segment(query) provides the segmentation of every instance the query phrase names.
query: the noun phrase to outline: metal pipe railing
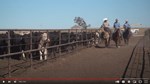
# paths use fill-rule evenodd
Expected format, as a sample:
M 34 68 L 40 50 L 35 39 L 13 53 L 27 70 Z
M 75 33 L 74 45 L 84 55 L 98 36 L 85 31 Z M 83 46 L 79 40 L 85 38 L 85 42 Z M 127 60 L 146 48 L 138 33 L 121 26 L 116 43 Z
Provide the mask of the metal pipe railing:
M 35 43 L 32 42 L 32 38 L 34 38 L 36 37 L 31 34 L 35 31 L 41 31 L 45 32 L 46 31 L 48 35 L 49 31 L 58 31 L 59 33 L 59 43 L 58 45 L 54 45 L 52 46 L 46 47 L 46 49 L 57 48 L 59 48 L 59 55 L 61 55 L 61 47 L 63 46 L 75 44 L 76 46 L 77 47 L 78 47 L 78 43 L 81 43 L 90 41 L 93 39 L 88 39 L 87 36 L 87 32 L 89 31 L 85 30 L 81 30 L 80 32 L 86 31 L 86 38 L 87 39 L 83 40 L 83 35 L 82 33 L 81 40 L 82 41 L 78 41 L 77 37 L 78 31 L 77 29 L 69 30 L 71 29 L 67 30 L 69 29 L 60 29 L 56 30 L 50 29 L 49 30 L 45 29 L 33 29 L 35 30 L 27 29 L 22 29 L 24 30 L 16 29 L 8 29 L 8 30 L 6 29 L 2 30 L 4 29 L 0 29 L 0 31 L 5 31 L 9 32 L 7 34 L 7 38 L 3 38 L 6 39 L 7 39 L 8 45 L 6 46 L 8 49 L 8 53 L 6 54 L 0 55 L 0 59 L 2 57 L 8 57 L 8 77 L 11 77 L 11 61 L 10 63 L 11 59 L 11 56 L 20 54 L 25 53 L 30 53 L 30 66 L 32 69 L 33 65 L 33 61 L 32 52 L 38 51 L 42 49 L 43 48 L 33 49 L 33 46 L 31 46 Z M 19 39 L 17 38 L 11 38 L 10 33 L 10 31 L 29 31 L 30 33 L 30 37 L 26 37 L 30 39 L 30 43 L 27 44 L 30 45 L 30 49 L 28 50 L 19 52 L 11 53 L 11 49 L 9 49 L 13 46 L 17 46 L 18 45 L 11 45 L 10 40 L 13 39 Z M 61 41 L 62 40 L 61 35 L 62 35 L 61 33 L 64 32 L 68 32 L 68 43 L 62 44 Z M 70 42 L 70 32 L 75 32 L 76 36 L 75 36 L 76 38 L 74 42 Z M 18 46 L 23 45 L 25 44 L 19 44 Z M 92 31 L 91 29 L 90 31 Z

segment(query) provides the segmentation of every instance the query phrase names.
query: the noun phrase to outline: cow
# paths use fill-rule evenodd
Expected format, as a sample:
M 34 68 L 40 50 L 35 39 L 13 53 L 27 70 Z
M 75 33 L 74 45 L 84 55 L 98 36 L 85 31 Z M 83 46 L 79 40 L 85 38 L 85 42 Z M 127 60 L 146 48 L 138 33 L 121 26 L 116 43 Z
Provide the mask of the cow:
M 10 39 L 8 39 L 8 32 L 7 32 L 4 34 L 0 34 L 0 52 L 1 50 L 0 55 L 2 55 L 10 53 L 20 52 L 21 50 L 21 45 L 20 47 L 21 43 L 20 45 L 21 42 L 20 42 L 22 38 L 23 37 L 19 34 L 16 34 L 15 32 L 11 30 L 10 32 L 9 30 Z M 11 58 L 15 59 L 19 59 L 19 55 L 21 54 L 15 54 L 17 55 L 12 55 Z M 8 53 L 8 49 L 10 48 L 10 50 Z M 8 43 L 9 42 L 11 43 Z
M 82 34 L 83 38 L 83 40 L 86 42 L 83 42 L 84 46 L 91 47 L 93 43 L 94 39 L 94 33 L 84 31 Z
M 7 34 L 6 33 L 4 34 L 0 34 L 0 55 L 7 54 L 8 52 L 8 46 L 7 48 L 8 43 L 6 39 L 7 38 Z M 2 56 L 2 58 L 3 58 L 3 57 Z
M 21 42 L 22 36 L 20 34 L 16 34 L 12 29 L 10 32 L 9 30 L 10 36 L 10 53 L 14 53 L 19 52 L 21 51 L 20 40 Z M 12 55 L 11 58 L 16 59 L 20 60 L 18 59 L 20 59 L 20 54 L 15 54 L 17 55 Z
M 19 36 L 17 36 L 17 38 L 20 37 L 21 39 L 16 42 L 19 42 L 20 43 L 19 47 L 20 45 L 20 50 L 18 51 L 22 52 L 21 57 L 21 59 L 26 60 L 30 58 L 31 58 L 30 56 L 31 54 L 29 53 L 32 53 L 32 60 L 33 59 L 38 59 L 43 60 L 43 54 L 44 56 L 45 61 L 47 58 L 47 56 L 48 52 L 47 54 L 47 49 L 44 48 L 49 46 L 46 46 L 45 47 L 45 39 L 42 39 L 46 37 L 44 36 L 48 34 L 47 33 L 39 32 L 34 32 L 33 30 L 32 34 L 32 38 L 31 36 L 31 32 L 27 34 L 23 34 Z M 24 53 L 24 51 L 35 49 L 40 49 L 43 48 L 42 50 L 32 51 L 34 52 L 28 52 Z M 31 45 L 31 41 L 32 39 L 32 43 Z M 44 44 L 42 44 L 43 42 Z M 47 42 L 46 44 L 47 45 Z
M 58 31 L 50 32 L 41 32 L 33 31 L 29 33 L 16 33 L 15 31 L 11 30 L 10 32 L 9 30 L 10 36 L 10 53 L 22 52 L 22 54 L 20 54 L 12 55 L 11 58 L 16 59 L 21 59 L 25 60 L 31 58 L 31 53 L 33 59 L 47 60 L 48 56 L 51 53 L 55 54 L 54 55 L 58 52 L 59 48 L 61 48 L 61 52 L 64 52 L 72 50 L 76 48 L 76 43 L 71 44 L 67 45 L 66 45 L 59 47 L 50 48 L 46 49 L 46 47 L 58 45 L 61 43 L 61 44 L 65 44 L 69 42 L 82 41 L 82 39 L 85 40 L 87 39 L 85 38 L 91 39 L 91 35 L 89 32 L 86 38 L 86 35 L 88 33 L 82 32 L 69 32 L 71 33 L 65 32 L 61 32 L 61 42 L 59 42 L 59 33 Z M 0 55 L 7 54 L 8 52 L 8 33 L 4 34 L 0 34 L 0 38 L 4 38 L 2 39 L 0 39 L 0 51 L 1 49 Z M 39 49 L 39 50 L 31 52 L 23 52 L 31 49 Z M 31 35 L 32 33 L 32 38 L 30 37 Z M 32 44 L 30 43 L 31 41 L 32 39 Z M 45 37 L 46 37 L 46 39 L 42 38 Z M 70 40 L 68 39 L 70 38 Z M 70 37 L 69 36 L 70 34 Z
M 38 47 L 40 50 L 39 49 L 40 56 L 40 60 L 44 60 L 42 59 L 47 60 L 48 51 L 46 47 L 49 47 L 49 44 L 50 40 L 48 36 L 48 33 L 45 33 L 41 34 L 41 37 L 39 42 Z M 42 48 L 42 49 L 41 50 L 41 48 Z M 44 55 L 44 56 L 43 57 L 43 55 Z
M 37 59 L 44 60 L 42 59 L 47 60 L 48 53 L 48 49 L 47 51 L 46 47 L 49 47 L 50 39 L 47 33 L 48 32 L 37 32 L 33 31 L 32 34 L 32 38 L 31 36 L 31 32 L 28 34 L 24 34 L 22 40 L 19 42 L 22 44 L 21 47 L 22 52 L 25 51 L 35 49 L 39 49 L 39 50 L 31 52 L 32 54 L 32 59 Z M 22 53 L 23 60 L 24 59 L 28 59 L 29 58 L 31 54 L 28 52 L 26 53 Z M 31 41 L 32 39 L 32 43 L 31 45 Z
M 59 45 L 59 36 L 59 32 L 55 31 L 53 32 L 49 32 L 49 36 L 51 40 L 50 45 L 50 46 Z M 65 44 L 69 42 L 69 33 L 67 32 L 61 32 L 61 43 L 60 41 L 61 44 Z M 69 49 L 74 49 L 75 44 L 74 46 L 74 44 L 69 44 L 71 45 L 66 45 L 59 47 L 61 48 L 61 52 L 67 52 L 65 51 L 69 52 L 71 50 Z M 70 34 L 70 42 L 74 42 L 76 38 L 75 39 L 75 35 L 72 31 Z M 56 52 L 58 52 L 59 48 L 57 47 L 51 49 L 53 52 L 55 56 Z

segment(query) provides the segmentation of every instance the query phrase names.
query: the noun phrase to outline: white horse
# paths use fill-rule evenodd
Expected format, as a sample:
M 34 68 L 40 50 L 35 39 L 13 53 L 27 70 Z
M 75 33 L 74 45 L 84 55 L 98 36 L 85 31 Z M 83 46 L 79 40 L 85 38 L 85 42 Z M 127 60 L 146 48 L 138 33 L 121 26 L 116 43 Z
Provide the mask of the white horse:
M 40 49 L 39 54 L 40 52 L 40 60 L 44 60 L 42 59 L 47 60 L 48 51 L 46 47 L 50 46 L 49 45 L 50 39 L 48 38 L 48 34 L 47 33 L 43 33 L 41 36 L 41 37 L 38 47 Z

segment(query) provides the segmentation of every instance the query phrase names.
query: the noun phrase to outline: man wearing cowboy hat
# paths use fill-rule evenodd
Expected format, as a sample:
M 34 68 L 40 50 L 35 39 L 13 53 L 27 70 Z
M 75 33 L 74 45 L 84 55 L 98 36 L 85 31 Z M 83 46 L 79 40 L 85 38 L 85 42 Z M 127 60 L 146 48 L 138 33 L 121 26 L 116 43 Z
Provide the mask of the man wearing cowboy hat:
M 105 31 L 110 33 L 110 29 L 109 26 L 110 26 L 107 18 L 105 18 L 103 19 L 103 23 L 101 27 L 101 29 L 102 27 Z

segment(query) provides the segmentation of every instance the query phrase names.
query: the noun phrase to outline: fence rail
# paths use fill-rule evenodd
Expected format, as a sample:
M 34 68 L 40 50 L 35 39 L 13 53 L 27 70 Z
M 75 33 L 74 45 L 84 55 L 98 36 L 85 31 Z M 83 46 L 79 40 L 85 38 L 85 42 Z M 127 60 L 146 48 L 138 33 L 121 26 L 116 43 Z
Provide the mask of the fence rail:
M 96 29 L 79 30 L 75 29 L 60 29 L 56 30 L 52 29 L 46 30 L 48 29 L 33 29 L 35 30 L 31 29 L 33 30 L 29 29 L 0 29 L 0 31 L 4 31 L 7 32 L 7 38 L 3 38 L 3 39 L 7 40 L 8 45 L 6 46 L 1 46 L 3 47 L 7 47 L 8 51 L 7 54 L 0 55 L 0 59 L 2 57 L 7 57 L 8 59 L 7 63 L 8 69 L 8 77 L 11 77 L 12 65 L 14 65 L 10 62 L 12 61 L 11 56 L 20 54 L 25 53 L 30 53 L 30 65 L 29 65 L 32 69 L 33 65 L 33 59 L 32 52 L 38 51 L 42 49 L 43 48 L 33 49 L 33 45 L 34 43 L 32 41 L 33 38 L 37 38 L 33 36 L 32 33 L 35 32 L 46 32 L 48 34 L 50 32 L 59 32 L 59 44 L 57 45 L 50 46 L 45 48 L 47 49 L 58 48 L 59 50 L 59 54 L 60 56 L 62 52 L 60 51 L 62 51 L 61 48 L 63 46 L 75 44 L 76 46 L 77 47 L 78 47 L 78 43 L 81 43 L 83 46 L 83 42 L 84 43 L 91 41 L 92 39 L 87 38 L 87 35 L 89 32 L 92 38 L 92 33 L 95 32 Z M 28 32 L 30 35 L 31 36 L 26 38 L 30 39 L 30 43 L 29 43 L 25 45 L 30 45 L 30 49 L 25 51 L 17 52 L 11 52 L 11 47 L 13 46 L 17 46 L 17 45 L 10 45 L 12 44 L 10 43 L 11 41 L 9 40 L 14 39 L 19 39 L 17 38 L 11 38 L 10 33 L 10 31 L 13 31 L 18 32 L 16 31 L 22 32 L 20 31 Z M 63 44 L 61 43 L 62 37 L 61 39 L 62 35 L 61 33 L 64 33 L 62 32 L 67 32 L 68 34 L 68 42 Z M 70 42 L 70 33 L 73 32 L 76 34 L 76 40 L 74 42 Z M 77 38 L 77 33 L 83 33 L 81 32 L 86 32 L 86 36 L 84 37 L 87 39 L 83 39 L 83 35 L 81 35 L 81 39 L 79 42 Z M 23 44 L 18 44 L 18 45 L 19 46 Z M 40 37 L 39 35 L 38 37 Z M 1 38 L 0 40 L 2 40 Z M 1 72 L 0 74 L 1 76 Z

